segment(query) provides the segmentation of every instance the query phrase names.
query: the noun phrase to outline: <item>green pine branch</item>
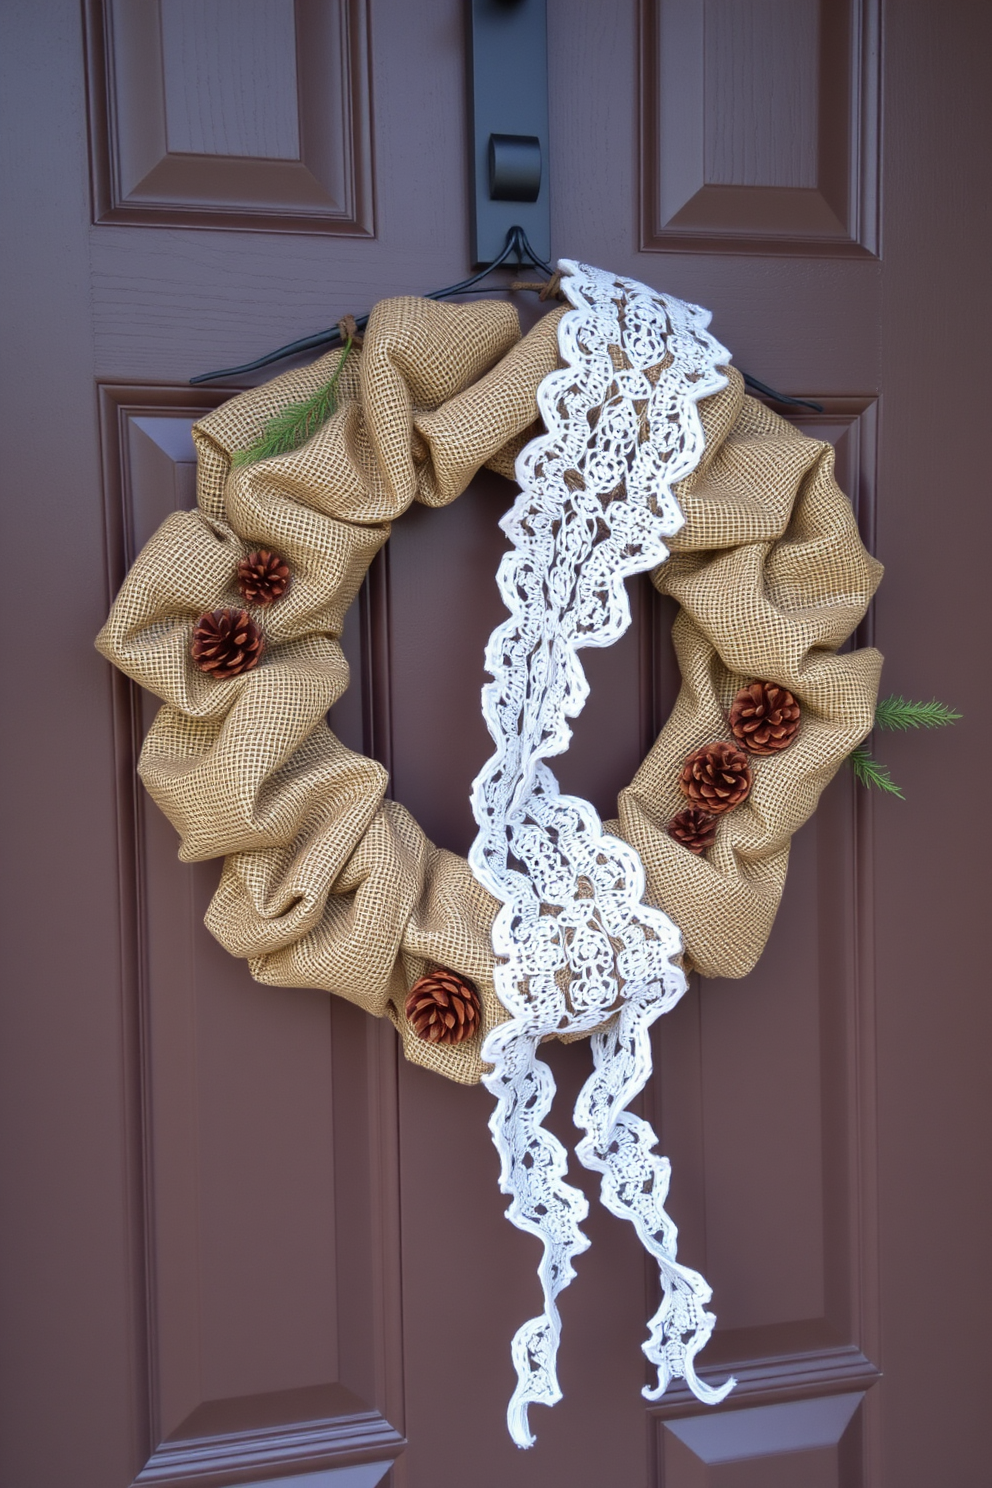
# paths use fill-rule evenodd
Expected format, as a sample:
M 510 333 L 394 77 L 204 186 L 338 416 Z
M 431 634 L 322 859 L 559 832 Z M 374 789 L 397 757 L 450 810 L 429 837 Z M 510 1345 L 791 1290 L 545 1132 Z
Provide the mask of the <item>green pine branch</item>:
M 934 698 L 928 702 L 917 702 L 893 695 L 878 702 L 875 714 L 875 726 L 883 730 L 904 731 L 911 729 L 926 728 L 930 729 L 949 725 L 961 719 L 962 715 Z
M 866 748 L 862 745 L 853 750 L 847 758 L 859 783 L 869 789 L 873 787 L 905 800 L 901 790 L 892 780 L 887 769 L 873 758 Z
M 931 729 L 951 725 L 963 716 L 934 698 L 924 703 L 893 695 L 877 703 L 874 723 L 879 730 L 900 731 L 923 728 Z M 876 788 L 905 800 L 902 791 L 892 780 L 887 768 L 874 759 L 864 745 L 857 747 L 847 758 L 859 783 L 868 788 Z
M 242 466 L 286 453 L 299 447 L 336 411 L 338 382 L 352 344 L 351 337 L 346 341 L 332 378 L 306 401 L 290 405 L 268 421 L 259 437 L 248 449 L 235 452 L 232 458 L 233 466 Z

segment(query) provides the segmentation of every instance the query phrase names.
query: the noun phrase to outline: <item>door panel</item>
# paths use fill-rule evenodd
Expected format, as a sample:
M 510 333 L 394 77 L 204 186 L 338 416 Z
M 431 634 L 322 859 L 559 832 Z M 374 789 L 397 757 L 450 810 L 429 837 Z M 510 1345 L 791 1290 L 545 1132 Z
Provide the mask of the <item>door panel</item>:
M 877 0 L 644 0 L 641 10 L 642 248 L 702 249 L 706 251 L 873 256 L 877 251 L 878 132 L 877 127 L 881 11 Z
M 403 1438 L 368 1402 L 381 1392 L 399 1349 L 399 1317 L 384 1299 L 396 1286 L 395 1152 L 383 1147 L 380 1123 L 394 1105 L 395 1051 L 353 1010 L 317 992 L 284 993 L 253 983 L 245 965 L 226 955 L 203 929 L 203 915 L 217 882 L 216 864 L 180 864 L 177 835 L 142 790 L 132 791 L 136 752 L 158 708 L 155 699 L 125 684 L 119 687 L 121 817 L 133 821 L 127 877 L 134 885 L 132 950 L 142 1094 L 140 1163 L 144 1186 L 147 1362 L 152 1438 L 160 1444 L 141 1480 L 172 1483 L 236 1462 L 244 1472 L 269 1465 L 272 1430 L 301 1439 L 278 1457 L 313 1467 L 355 1457 L 390 1461 Z M 103 384 L 100 393 L 106 459 L 107 527 L 120 576 L 169 511 L 196 504 L 192 422 L 224 398 L 215 392 Z M 334 723 L 345 742 L 361 748 L 362 647 L 356 622 L 343 640 L 358 682 Z M 381 1336 L 369 1324 L 377 1311 L 382 1319 Z
M 93 189 L 97 221 L 264 231 L 332 232 L 363 236 L 373 233 L 371 186 L 371 122 L 368 71 L 368 18 L 364 0 L 155 0 L 143 6 L 125 0 L 86 0 Z
M 873 0 L 548 0 L 553 247 L 706 304 L 739 367 L 825 408 L 797 422 L 831 443 L 867 543 L 890 569 L 861 637 L 887 652 L 885 691 L 947 696 L 967 717 L 953 733 L 881 741 L 907 802 L 868 798 L 843 770 L 796 841 L 782 910 L 759 968 L 742 982 L 702 982 L 654 1029 L 655 1075 L 642 1103 L 671 1159 L 681 1257 L 708 1276 L 719 1321 L 702 1372 L 739 1388 L 714 1412 L 677 1387 L 649 1405 L 641 1346 L 657 1283 L 632 1232 L 599 1207 L 591 1174 L 572 1172 L 593 1200 L 577 1280 L 562 1298 L 561 1405 L 534 1413 L 538 1447 L 520 1454 L 504 1432 L 512 1331 L 536 1308 L 538 1246 L 504 1221 L 485 1090 L 456 1087 L 400 1060 L 392 1029 L 321 993 L 259 987 L 201 925 L 218 866 L 179 864 L 174 833 L 137 786 L 133 765 L 153 708 L 94 654 L 90 641 L 131 558 L 166 513 L 195 500 L 191 422 L 253 378 L 192 390 L 189 375 L 244 360 L 394 293 L 420 293 L 466 274 L 469 219 L 462 0 L 59 0 L 7 8 L 5 170 L 9 347 L 3 394 L 9 564 L 8 676 L 5 938 L 0 1481 L 27 1488 L 297 1484 L 302 1488 L 545 1488 L 919 1488 L 985 1485 L 989 1210 L 983 1184 L 990 1024 L 977 928 L 981 790 L 949 831 L 948 783 L 971 779 L 969 746 L 988 707 L 975 639 L 988 536 L 978 316 L 987 312 L 987 170 L 986 8 L 921 0 L 886 9 Z M 484 472 L 451 508 L 408 513 L 377 560 L 345 626 L 352 684 L 330 719 L 343 740 L 388 764 L 392 791 L 440 844 L 463 853 L 474 835 L 467 791 L 490 746 L 478 707 L 485 639 L 503 615 L 494 577 L 512 484 Z M 669 712 L 678 682 L 669 637 L 673 609 L 644 582 L 631 585 L 632 627 L 612 650 L 584 653 L 593 692 L 557 774 L 606 816 Z M 570 1110 L 590 1060 L 584 1044 L 548 1049 L 559 1090 L 551 1126 L 572 1147 Z
M 850 1480 L 857 1459 L 858 1425 L 856 1413 L 863 1397 L 857 1394 L 840 1394 L 819 1399 L 718 1414 L 665 1425 L 662 1429 L 663 1481 L 667 1488 L 792 1488 L 801 1481 L 805 1488 L 834 1488 Z

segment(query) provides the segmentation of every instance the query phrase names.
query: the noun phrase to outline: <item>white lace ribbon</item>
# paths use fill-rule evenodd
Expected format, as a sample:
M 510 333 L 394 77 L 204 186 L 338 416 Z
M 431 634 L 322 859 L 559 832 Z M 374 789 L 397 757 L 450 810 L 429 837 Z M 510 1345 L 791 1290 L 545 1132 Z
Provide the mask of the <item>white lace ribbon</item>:
M 707 1282 L 676 1260 L 676 1228 L 664 1210 L 670 1170 L 649 1124 L 626 1110 L 651 1074 L 649 1028 L 686 992 L 686 977 L 672 959 L 681 951 L 681 933 L 662 911 L 644 903 L 644 869 L 634 848 L 607 834 L 590 803 L 561 793 L 545 759 L 565 752 L 589 690 L 577 651 L 614 643 L 631 624 L 625 578 L 653 568 L 669 556 L 664 541 L 684 523 L 671 486 L 697 467 L 705 443 L 695 402 L 726 385 L 717 369 L 730 355 L 707 331 L 709 313 L 633 281 L 561 259 L 562 287 L 573 307 L 559 322 L 558 339 L 564 366 L 543 380 L 537 398 L 546 431 L 523 450 L 515 466 L 521 494 L 501 524 L 513 546 L 501 562 L 497 580 L 510 617 L 490 636 L 485 663 L 494 680 L 483 689 L 483 712 L 497 748 L 473 785 L 472 806 L 479 829 L 469 860 L 478 880 L 502 902 L 493 930 L 497 992 L 512 1018 L 491 1032 L 481 1052 L 494 1069 L 483 1079 L 497 1101 L 490 1125 L 501 1160 L 501 1189 L 512 1197 L 509 1220 L 542 1240 L 543 1312 L 520 1327 L 511 1345 L 518 1383 L 508 1409 L 509 1432 L 520 1447 L 534 1444 L 527 1417 L 530 1403 L 553 1404 L 562 1397 L 555 1368 L 561 1326 L 555 1298 L 575 1275 L 571 1260 L 589 1245 L 579 1227 L 589 1208 L 584 1195 L 565 1181 L 567 1151 L 542 1125 L 555 1095 L 554 1077 L 537 1052 L 542 1038 L 565 1031 L 587 1032 L 610 1020 L 592 1039 L 594 1069 L 576 1101 L 575 1123 L 586 1132 L 576 1150 L 583 1165 L 602 1174 L 601 1199 L 608 1209 L 633 1223 L 643 1244 L 658 1261 L 663 1298 L 642 1348 L 659 1373 L 645 1396 L 658 1398 L 672 1378 L 683 1377 L 700 1400 L 723 1400 L 734 1380 L 715 1390 L 696 1377 L 694 1360 L 715 1326 Z

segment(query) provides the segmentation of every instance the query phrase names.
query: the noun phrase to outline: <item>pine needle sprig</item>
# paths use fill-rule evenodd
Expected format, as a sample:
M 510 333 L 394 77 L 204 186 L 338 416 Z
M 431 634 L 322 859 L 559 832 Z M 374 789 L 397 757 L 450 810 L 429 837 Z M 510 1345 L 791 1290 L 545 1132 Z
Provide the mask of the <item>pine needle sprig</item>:
M 935 699 L 925 702 L 912 701 L 893 695 L 878 702 L 875 714 L 875 726 L 883 730 L 900 731 L 922 728 L 931 729 L 950 725 L 962 718 L 961 714 Z
M 934 698 L 927 702 L 907 700 L 901 696 L 892 695 L 877 702 L 874 724 L 879 730 L 900 731 L 923 728 L 931 729 L 950 725 L 961 719 L 962 715 Z M 859 783 L 868 788 L 876 788 L 905 800 L 902 791 L 892 780 L 887 768 L 874 759 L 864 745 L 857 747 L 847 758 Z
M 888 769 L 875 760 L 863 745 L 853 750 L 847 758 L 859 783 L 867 788 L 876 788 L 905 800 L 901 790 L 891 778 Z
M 353 341 L 348 337 L 332 377 L 307 400 L 289 405 L 269 420 L 258 438 L 249 448 L 234 453 L 232 461 L 233 466 L 242 466 L 290 452 L 305 443 L 336 410 L 338 405 L 337 392 L 340 376 Z

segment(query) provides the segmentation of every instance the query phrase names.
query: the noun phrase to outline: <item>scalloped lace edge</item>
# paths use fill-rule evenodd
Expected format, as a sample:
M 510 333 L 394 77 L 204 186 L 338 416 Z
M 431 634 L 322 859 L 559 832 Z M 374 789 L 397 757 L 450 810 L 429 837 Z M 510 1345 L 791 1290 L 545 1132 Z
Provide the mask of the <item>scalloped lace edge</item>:
M 651 1075 L 650 1028 L 686 991 L 680 931 L 664 912 L 644 903 L 644 868 L 634 848 L 605 832 L 592 805 L 562 792 L 545 760 L 565 752 L 589 689 L 577 652 L 614 643 L 631 624 L 625 578 L 652 569 L 669 556 L 665 542 L 684 522 L 671 487 L 697 467 L 705 444 L 696 403 L 727 385 L 717 368 L 731 358 L 707 330 L 710 313 L 625 278 L 563 258 L 562 287 L 572 305 L 557 327 L 563 366 L 542 381 L 537 400 L 546 431 L 523 449 L 515 465 L 520 494 L 501 524 L 512 545 L 500 564 L 497 581 L 509 615 L 488 640 L 482 707 L 496 749 L 474 782 L 471 802 L 479 830 L 468 859 L 479 881 L 502 902 L 493 930 L 497 992 L 512 1017 L 491 1032 L 481 1054 L 494 1068 L 483 1080 L 497 1102 L 490 1122 L 511 1223 L 541 1239 L 543 1311 L 518 1329 L 511 1349 L 518 1382 L 507 1411 L 510 1434 L 520 1447 L 531 1446 L 528 1407 L 560 1400 L 556 1366 L 561 1327 L 555 1298 L 575 1274 L 571 1261 L 590 1244 L 579 1227 L 589 1211 L 584 1194 L 566 1182 L 567 1150 L 544 1126 L 556 1085 L 537 1048 L 548 1035 L 607 1027 L 592 1036 L 593 1069 L 576 1102 L 574 1120 L 585 1133 L 575 1150 L 584 1166 L 601 1174 L 601 1202 L 630 1222 L 658 1265 L 663 1297 L 642 1348 L 657 1371 L 657 1383 L 643 1394 L 655 1400 L 679 1377 L 707 1404 L 723 1400 L 735 1381 L 713 1388 L 697 1377 L 694 1360 L 715 1326 L 707 1282 L 676 1259 L 677 1230 L 664 1209 L 671 1169 L 649 1124 L 626 1109 Z

